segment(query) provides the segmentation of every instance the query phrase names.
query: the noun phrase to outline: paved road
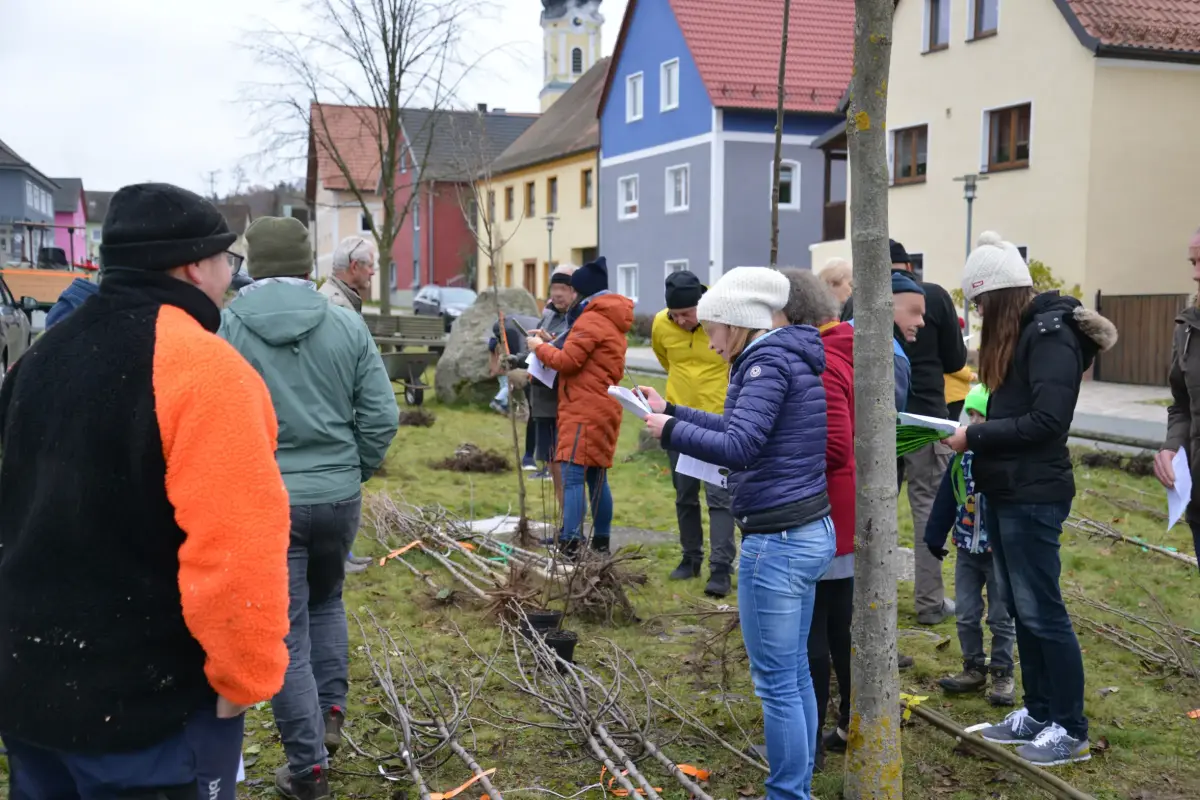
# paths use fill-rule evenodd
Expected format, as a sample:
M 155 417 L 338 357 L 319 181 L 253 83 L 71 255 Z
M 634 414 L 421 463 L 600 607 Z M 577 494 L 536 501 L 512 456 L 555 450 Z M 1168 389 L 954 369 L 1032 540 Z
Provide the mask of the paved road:
M 1160 442 L 1166 437 L 1166 408 L 1159 403 L 1170 396 L 1166 387 L 1147 387 L 1084 381 L 1072 426 L 1077 430 Z M 627 363 L 630 371 L 662 375 L 663 371 L 651 348 L 628 348 Z

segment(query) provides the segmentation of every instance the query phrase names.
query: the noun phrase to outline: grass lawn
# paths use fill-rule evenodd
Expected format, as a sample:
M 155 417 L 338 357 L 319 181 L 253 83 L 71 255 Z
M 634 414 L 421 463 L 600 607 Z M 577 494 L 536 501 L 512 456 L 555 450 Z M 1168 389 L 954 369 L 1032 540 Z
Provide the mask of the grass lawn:
M 1087 671 L 1087 712 L 1092 722 L 1092 741 L 1103 748 L 1089 763 L 1055 770 L 1055 774 L 1097 798 L 1200 798 L 1200 722 L 1186 715 L 1200 706 L 1200 689 L 1194 681 L 1148 669 L 1131 654 L 1086 631 L 1080 635 Z M 696 642 L 725 622 L 686 616 L 702 598 L 703 582 L 669 583 L 665 578 L 679 557 L 675 545 L 662 543 L 646 546 L 648 583 L 632 596 L 642 622 L 615 628 L 569 622 L 581 634 L 576 660 L 594 666 L 609 638 L 628 650 L 663 687 L 736 745 L 762 738 L 761 712 L 748 677 L 737 632 L 731 635 L 727 671 L 712 655 L 699 652 Z M 382 475 L 369 482 L 367 491 L 386 491 L 414 505 L 440 505 L 463 516 L 485 517 L 516 510 L 514 475 L 467 475 L 433 470 L 428 464 L 450 455 L 461 442 L 511 453 L 511 432 L 506 419 L 485 410 L 452 409 L 426 402 L 438 421 L 430 428 L 401 427 Z M 347 579 L 347 610 L 364 618 L 368 609 L 417 652 L 430 669 L 462 687 L 467 675 L 482 675 L 480 664 L 453 631 L 462 628 L 480 652 L 490 653 L 498 642 L 498 628 L 479 604 L 463 598 L 451 606 L 437 603 L 428 588 L 403 568 L 393 563 Z M 601 768 L 562 733 L 521 726 L 503 716 L 542 719 L 531 702 L 492 677 L 473 709 L 474 730 L 462 732 L 462 741 L 484 768 L 497 767 L 494 783 L 506 796 L 534 796 L 518 789 L 539 786 L 569 796 L 596 782 Z M 1200 575 L 1185 565 L 1136 547 L 1066 532 L 1063 537 L 1063 585 L 1081 587 L 1090 597 L 1148 618 L 1155 614 L 1151 590 L 1178 624 L 1200 630 Z M 956 753 L 953 740 L 918 721 L 903 730 L 904 778 L 908 798 L 1040 798 L 1046 795 L 1009 771 L 990 762 Z M 935 681 L 961 667 L 953 620 L 935 627 L 933 637 L 917 631 L 909 583 L 900 584 L 900 649 L 917 657 L 915 668 L 901 675 L 901 692 L 928 696 L 927 704 L 965 726 L 1002 717 L 980 697 L 945 698 Z M 615 466 L 610 474 L 617 526 L 674 533 L 673 493 L 664 454 L 635 455 L 638 423 L 626 414 Z M 1149 540 L 1191 553 L 1190 536 L 1182 524 L 1169 534 L 1153 515 L 1126 512 L 1107 500 L 1165 507 L 1157 483 L 1116 471 L 1078 467 L 1077 511 Z M 748 793 L 763 794 L 762 775 L 714 744 L 657 717 L 657 739 L 671 758 L 712 770 L 709 794 L 732 800 Z M 392 733 L 378 721 L 380 691 L 371 678 L 359 630 L 351 620 L 352 675 L 349 734 L 358 742 L 386 746 Z M 283 757 L 270 712 L 265 706 L 248 714 L 246 748 L 248 783 L 240 790 L 244 797 L 272 796 L 272 776 Z M 373 760 L 357 757 L 347 747 L 334 763 L 335 793 L 341 797 L 417 798 L 410 784 L 384 781 Z M 452 790 L 470 774 L 454 759 L 423 774 L 433 792 Z M 831 755 L 825 772 L 814 779 L 814 797 L 829 800 L 841 796 L 841 759 Z M 550 518 L 549 484 L 530 483 L 531 518 Z M 654 763 L 641 767 L 671 800 L 683 800 L 685 793 Z M 444 585 L 451 585 L 446 572 L 416 551 L 408 556 Z M 911 519 L 901 498 L 900 543 L 912 546 Z M 362 536 L 357 553 L 382 555 L 373 539 Z M 944 567 L 948 589 L 952 582 L 952 556 Z M 480 795 L 477 785 L 460 796 L 473 799 Z M 1116 620 L 1089 610 L 1095 619 Z M 599 788 L 582 796 L 600 797 Z

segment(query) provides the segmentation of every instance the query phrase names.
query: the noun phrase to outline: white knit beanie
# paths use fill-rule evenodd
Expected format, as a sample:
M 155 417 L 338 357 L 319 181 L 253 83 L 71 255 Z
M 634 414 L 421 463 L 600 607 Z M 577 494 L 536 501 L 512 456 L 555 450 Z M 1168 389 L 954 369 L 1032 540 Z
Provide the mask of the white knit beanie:
M 967 300 L 972 301 L 981 294 L 999 289 L 1019 287 L 1032 287 L 1033 283 L 1027 264 L 1017 248 L 1011 243 L 1003 240 L 999 234 L 992 231 L 985 231 L 979 236 L 977 248 L 970 253 L 966 262 L 962 283 L 962 290 Z
M 773 327 L 774 313 L 783 309 L 789 299 L 790 281 L 777 270 L 765 267 L 751 267 L 741 266 L 726 272 L 701 298 L 697 307 L 697 314 L 700 322 L 712 322 L 758 330 L 765 330 Z

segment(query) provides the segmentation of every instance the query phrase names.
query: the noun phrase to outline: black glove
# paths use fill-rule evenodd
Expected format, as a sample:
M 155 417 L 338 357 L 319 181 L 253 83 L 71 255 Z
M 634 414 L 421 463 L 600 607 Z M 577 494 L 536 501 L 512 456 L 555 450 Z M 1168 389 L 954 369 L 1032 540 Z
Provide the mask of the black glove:
M 947 556 L 949 551 L 935 546 L 931 544 L 926 544 L 929 551 L 937 560 L 942 561 Z

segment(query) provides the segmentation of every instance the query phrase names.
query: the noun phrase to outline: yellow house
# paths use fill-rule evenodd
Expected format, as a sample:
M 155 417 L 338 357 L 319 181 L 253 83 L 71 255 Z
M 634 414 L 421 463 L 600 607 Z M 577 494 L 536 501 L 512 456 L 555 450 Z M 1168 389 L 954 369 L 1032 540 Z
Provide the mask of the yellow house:
M 581 264 L 596 257 L 598 244 L 597 191 L 599 126 L 596 112 L 610 60 L 605 57 L 585 73 L 554 104 L 492 163 L 477 185 L 478 206 L 477 237 L 480 242 L 477 287 L 481 291 L 492 284 L 492 268 L 501 287 L 521 286 L 540 299 L 547 296 L 550 272 L 557 263 Z
M 963 176 L 979 176 L 973 208 L 973 237 L 990 228 L 1026 250 L 1027 258 L 1045 263 L 1068 287 L 1079 283 L 1086 303 L 1108 295 L 1179 295 L 1193 291 L 1192 271 L 1185 261 L 1187 240 L 1200 224 L 1200 152 L 1195 134 L 1200 127 L 1200 0 L 1147 0 L 1134 12 L 1126 0 L 902 0 L 896 6 L 888 103 L 889 233 L 922 259 L 926 280 L 958 288 L 966 252 L 967 216 Z M 826 224 L 827 241 L 812 247 L 812 266 L 818 270 L 830 256 L 851 257 L 843 226 Z M 832 133 L 818 140 L 831 164 L 844 157 L 845 138 Z M 831 203 L 827 184 L 827 221 L 837 222 L 841 203 Z

